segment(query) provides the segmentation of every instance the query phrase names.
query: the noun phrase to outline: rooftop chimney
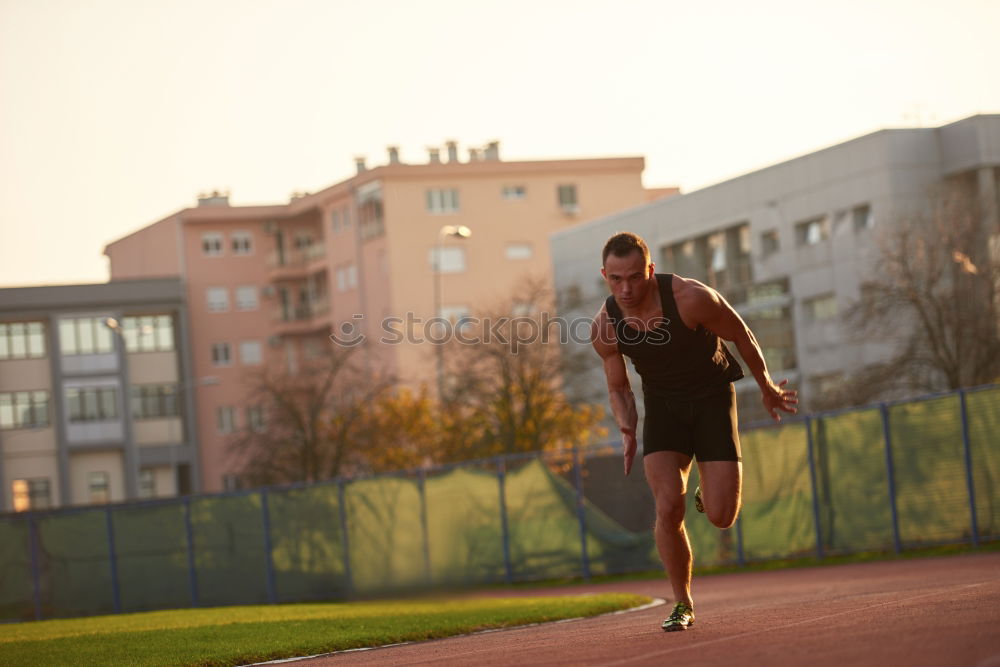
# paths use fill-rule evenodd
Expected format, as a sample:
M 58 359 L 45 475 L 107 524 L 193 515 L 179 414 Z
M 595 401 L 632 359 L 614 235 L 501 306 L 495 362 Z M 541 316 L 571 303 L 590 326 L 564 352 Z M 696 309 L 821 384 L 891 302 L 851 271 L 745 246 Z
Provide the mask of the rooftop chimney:
M 488 146 L 485 149 L 485 159 L 491 161 L 500 161 L 499 152 L 499 141 L 493 141 L 486 145 Z
M 229 206 L 229 191 L 223 192 L 216 190 L 209 193 L 199 193 L 197 201 L 197 205 L 200 207 L 205 206 Z
M 390 146 L 387 148 L 389 159 L 389 164 L 400 164 L 399 155 L 399 148 L 395 146 Z
M 479 149 L 475 148 L 469 148 L 469 162 L 478 162 L 481 158 L 480 154 Z
M 433 164 L 437 164 L 441 163 L 440 149 L 436 147 L 428 147 L 429 159 L 429 163 Z
M 448 159 L 450 163 L 456 163 L 459 161 L 458 156 L 458 151 L 457 142 L 453 140 L 446 141 L 446 145 L 448 154 Z
M 364 173 L 366 170 L 366 166 L 365 162 L 366 160 L 364 156 L 355 156 L 355 162 L 358 174 Z

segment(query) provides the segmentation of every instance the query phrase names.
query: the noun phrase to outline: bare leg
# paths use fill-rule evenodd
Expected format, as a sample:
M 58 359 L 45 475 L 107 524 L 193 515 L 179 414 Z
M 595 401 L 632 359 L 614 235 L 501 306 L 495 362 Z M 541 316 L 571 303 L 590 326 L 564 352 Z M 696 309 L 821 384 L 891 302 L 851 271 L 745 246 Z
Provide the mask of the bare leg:
M 742 463 L 736 461 L 698 461 L 702 497 L 707 518 L 716 526 L 722 529 L 729 528 L 735 521 L 741 506 Z
M 686 486 L 692 458 L 678 452 L 661 451 L 652 453 L 644 457 L 643 464 L 648 483 L 654 496 L 656 507 L 655 540 L 659 554 L 669 578 L 676 601 L 693 606 L 690 587 L 691 582 L 692 554 L 684 524 Z

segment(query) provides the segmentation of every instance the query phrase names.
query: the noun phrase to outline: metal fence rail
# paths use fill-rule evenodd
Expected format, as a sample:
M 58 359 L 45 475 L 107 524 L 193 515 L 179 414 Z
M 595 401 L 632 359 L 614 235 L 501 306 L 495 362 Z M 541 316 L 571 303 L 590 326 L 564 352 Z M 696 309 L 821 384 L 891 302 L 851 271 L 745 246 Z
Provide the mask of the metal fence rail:
M 385 475 L 191 497 L 0 516 L 0 620 L 37 619 L 169 608 L 344 598 L 381 591 L 606 574 L 660 568 L 652 535 L 653 505 L 638 462 L 630 478 L 621 475 L 620 442 L 597 447 L 516 455 Z M 992 386 L 786 420 L 782 425 L 753 425 L 743 430 L 744 507 L 734 528 L 721 532 L 697 514 L 689 513 L 688 530 L 698 564 L 739 563 L 764 559 L 891 549 L 898 551 L 924 545 L 967 542 L 973 545 L 1000 536 L 1000 387 Z

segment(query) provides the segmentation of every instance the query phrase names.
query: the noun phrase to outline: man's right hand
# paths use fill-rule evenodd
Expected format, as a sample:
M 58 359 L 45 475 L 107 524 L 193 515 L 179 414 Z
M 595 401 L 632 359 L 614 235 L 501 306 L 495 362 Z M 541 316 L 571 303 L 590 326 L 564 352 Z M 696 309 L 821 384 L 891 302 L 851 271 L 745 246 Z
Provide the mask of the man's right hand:
M 637 443 L 636 434 L 623 433 L 624 465 L 624 470 L 626 477 L 630 473 L 637 450 Z

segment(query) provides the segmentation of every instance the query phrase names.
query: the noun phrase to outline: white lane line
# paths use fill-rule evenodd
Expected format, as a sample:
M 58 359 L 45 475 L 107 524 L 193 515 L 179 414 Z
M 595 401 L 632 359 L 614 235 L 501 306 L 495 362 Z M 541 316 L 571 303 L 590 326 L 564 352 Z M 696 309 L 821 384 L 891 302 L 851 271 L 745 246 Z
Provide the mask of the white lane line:
M 676 647 L 664 650 L 631 657 L 612 662 L 603 663 L 603 667 L 610 667 L 642 661 L 680 651 L 689 650 L 753 635 L 760 635 L 767 632 L 772 632 L 841 616 L 858 613 L 865 610 L 895 604 L 899 604 L 944 593 L 954 594 L 958 590 L 962 590 L 986 585 L 982 582 L 956 587 L 949 587 L 901 599 L 892 600 L 867 606 L 861 609 L 852 609 L 812 618 L 793 622 L 778 626 L 769 627 L 763 630 L 755 630 Z
M 442 641 L 498 632 L 503 632 L 546 625 L 552 625 L 576 621 L 594 619 L 611 616 L 643 611 L 666 604 L 666 600 L 659 598 L 653 598 L 651 602 L 637 607 L 609 612 L 594 616 L 578 617 L 499 628 L 492 628 L 464 634 L 444 637 L 433 640 L 414 641 L 368 647 L 364 647 L 306 656 L 302 656 L 248 664 L 240 667 L 254 667 L 287 663 L 318 658 L 365 651 L 403 646 L 431 641 Z

